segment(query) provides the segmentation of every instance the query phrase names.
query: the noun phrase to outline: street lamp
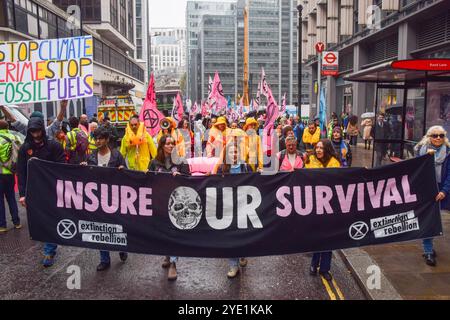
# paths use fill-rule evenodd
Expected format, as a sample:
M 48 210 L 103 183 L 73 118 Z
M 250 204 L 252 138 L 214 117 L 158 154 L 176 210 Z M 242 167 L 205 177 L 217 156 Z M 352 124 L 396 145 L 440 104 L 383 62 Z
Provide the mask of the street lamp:
M 302 77 L 302 13 L 303 7 L 300 3 L 297 7 L 297 9 L 299 14 L 298 31 L 298 55 L 299 59 L 298 64 L 298 102 L 297 113 L 300 118 L 301 118 L 301 91 L 302 85 L 301 87 Z

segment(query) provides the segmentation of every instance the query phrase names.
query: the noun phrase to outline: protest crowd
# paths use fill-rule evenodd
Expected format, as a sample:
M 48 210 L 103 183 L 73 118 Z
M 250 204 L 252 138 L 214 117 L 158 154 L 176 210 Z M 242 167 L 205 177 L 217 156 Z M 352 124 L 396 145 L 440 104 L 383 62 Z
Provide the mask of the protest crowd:
M 106 116 L 99 122 L 95 116 L 90 118 L 86 115 L 66 119 L 68 100 L 61 101 L 59 115 L 48 126 L 41 112 L 32 112 L 28 124 L 20 123 L 4 106 L 0 107 L 4 118 L 0 122 L 0 234 L 8 231 L 7 226 L 5 204 L 6 199 L 14 228 L 21 229 L 15 194 L 15 174 L 18 178 L 19 201 L 22 206 L 27 207 L 26 191 L 28 170 L 27 163 L 32 158 L 75 165 L 108 167 L 123 170 L 166 173 L 174 176 L 195 174 L 224 176 L 238 174 L 289 172 L 296 170 L 348 167 L 352 166 L 352 149 L 356 148 L 358 136 L 362 137 L 366 147 L 370 150 L 375 127 L 379 128 L 376 134 L 386 134 L 388 126 L 383 114 L 379 114 L 376 120 L 366 119 L 361 122 L 355 115 L 343 114 L 339 116 L 333 113 L 329 122 L 320 117 L 306 121 L 298 116 L 289 116 L 286 112 L 286 101 L 280 107 L 275 101 L 269 86 L 263 76 L 257 98 L 245 107 L 242 101 L 232 109 L 221 92 L 217 73 L 214 81 L 210 81 L 211 88 L 208 99 L 198 108 L 197 103 L 188 111 L 178 96 L 171 116 L 165 117 L 157 110 L 153 77 L 140 115 L 131 116 L 123 137 L 119 137 L 117 130 Z M 440 188 L 435 201 L 445 201 L 450 191 L 449 158 L 450 146 L 445 129 L 434 125 L 415 149 L 416 155 L 434 154 L 436 163 L 436 178 Z M 314 276 L 318 274 L 331 282 L 332 251 L 313 253 L 309 273 Z M 234 278 L 248 262 L 246 257 L 229 258 L 228 278 Z M 168 280 L 177 280 L 177 256 L 168 256 L 163 258 L 162 267 L 168 270 Z M 423 243 L 425 264 L 432 266 L 436 265 L 436 253 L 433 248 L 433 239 L 425 239 Z M 46 243 L 44 247 L 42 266 L 51 267 L 54 263 L 58 245 Z M 206 158 L 212 160 L 212 166 L 201 172 L 190 172 L 189 164 Z M 111 260 L 109 251 L 100 251 L 100 262 L 97 267 L 98 272 L 110 268 Z M 159 116 L 155 125 L 150 126 L 144 112 L 150 108 Z M 375 150 L 375 162 L 378 166 L 387 153 L 387 149 Z M 261 108 L 261 96 L 267 97 L 267 107 Z M 120 260 L 127 261 L 127 252 L 119 252 Z

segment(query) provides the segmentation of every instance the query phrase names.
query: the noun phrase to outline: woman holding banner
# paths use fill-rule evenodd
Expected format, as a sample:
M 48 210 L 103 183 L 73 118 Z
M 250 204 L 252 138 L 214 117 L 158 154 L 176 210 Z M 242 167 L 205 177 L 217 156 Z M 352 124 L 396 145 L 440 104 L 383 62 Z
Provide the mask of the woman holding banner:
M 437 201 L 441 201 L 441 209 L 448 210 L 450 209 L 448 201 L 448 196 L 450 192 L 450 166 L 449 162 L 450 152 L 450 143 L 447 137 L 447 133 L 442 126 L 433 126 L 428 129 L 427 133 L 417 145 L 416 144 L 415 151 L 419 157 L 428 153 L 434 155 L 435 161 L 435 168 L 436 180 L 438 184 L 439 191 L 435 199 Z M 423 256 L 427 265 L 432 266 L 436 266 L 436 253 L 433 247 L 433 238 L 423 239 L 423 246 L 424 252 Z
M 238 156 L 239 150 L 237 137 L 233 137 L 227 144 L 225 148 L 222 150 L 220 159 L 213 169 L 212 174 L 218 174 L 224 176 L 227 174 L 236 174 L 249 173 L 253 171 L 250 166 L 244 162 L 239 160 L 239 159 L 243 158 Z M 231 279 L 236 277 L 240 271 L 239 266 L 244 268 L 247 264 L 247 258 L 229 258 L 229 266 L 230 268 L 226 276 Z
M 331 141 L 327 139 L 323 139 L 318 142 L 314 148 L 314 154 L 307 157 L 305 168 L 339 168 L 341 165 L 334 149 Z M 328 281 L 332 281 L 332 275 L 330 274 L 332 254 L 330 250 L 325 252 L 315 252 L 311 261 L 310 274 L 314 276 L 317 275 L 318 268 L 321 276 Z
M 156 157 L 150 164 L 149 171 L 153 172 L 164 173 L 170 173 L 174 176 L 182 174 L 189 174 L 189 170 L 187 165 L 185 165 L 183 160 L 181 165 L 175 164 L 172 160 L 172 153 L 174 152 L 176 142 L 172 135 L 163 135 L 159 140 Z M 168 268 L 168 280 L 177 280 L 177 273 L 176 264 L 178 260 L 178 257 L 172 256 L 165 256 L 162 266 L 164 269 Z

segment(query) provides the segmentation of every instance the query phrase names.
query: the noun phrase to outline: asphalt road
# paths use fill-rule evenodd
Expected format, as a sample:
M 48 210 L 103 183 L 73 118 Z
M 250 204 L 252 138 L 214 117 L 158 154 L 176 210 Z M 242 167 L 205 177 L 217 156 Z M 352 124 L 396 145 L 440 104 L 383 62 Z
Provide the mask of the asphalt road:
M 11 230 L 0 236 L 0 299 L 183 299 L 202 300 L 215 299 L 222 300 L 271 299 L 296 300 L 365 299 L 352 274 L 347 268 L 339 254 L 335 252 L 332 265 L 333 282 L 329 283 L 320 277 L 309 276 L 309 267 L 311 255 L 307 254 L 250 258 L 248 264 L 236 279 L 228 279 L 226 275 L 228 268 L 227 259 L 180 258 L 177 265 L 178 279 L 172 283 L 167 280 L 167 270 L 161 268 L 162 256 L 130 254 L 126 263 L 121 262 L 117 253 L 112 253 L 111 269 L 103 272 L 97 272 L 96 267 L 99 262 L 99 253 L 93 250 L 69 247 L 59 247 L 54 267 L 46 269 L 39 264 L 42 257 L 42 244 L 29 239 L 25 210 L 21 207 L 20 214 L 24 228 L 20 230 Z M 68 289 L 67 282 L 71 283 L 73 272 L 70 266 L 78 266 L 80 271 L 80 289 Z M 11 219 L 7 211 L 7 220 Z

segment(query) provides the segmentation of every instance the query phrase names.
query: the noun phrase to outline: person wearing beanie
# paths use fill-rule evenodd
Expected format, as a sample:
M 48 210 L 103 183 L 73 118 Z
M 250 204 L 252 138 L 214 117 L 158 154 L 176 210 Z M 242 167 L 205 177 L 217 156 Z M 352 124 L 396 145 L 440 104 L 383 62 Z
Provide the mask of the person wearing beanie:
M 61 128 L 61 124 L 64 119 L 66 112 L 68 101 L 63 99 L 60 103 L 60 110 L 56 118 L 50 125 L 45 127 L 46 135 L 48 140 L 53 140 L 56 134 Z M 25 136 L 27 135 L 27 124 L 21 122 L 15 118 L 15 116 L 6 110 L 6 108 L 1 107 L 2 112 L 4 113 L 7 119 L 11 122 L 11 126 L 17 131 L 21 133 Z M 44 120 L 44 116 L 42 112 L 38 111 L 34 111 L 30 116 L 30 119 L 34 118 L 38 118 Z

